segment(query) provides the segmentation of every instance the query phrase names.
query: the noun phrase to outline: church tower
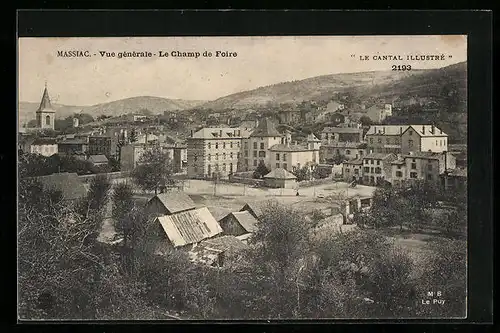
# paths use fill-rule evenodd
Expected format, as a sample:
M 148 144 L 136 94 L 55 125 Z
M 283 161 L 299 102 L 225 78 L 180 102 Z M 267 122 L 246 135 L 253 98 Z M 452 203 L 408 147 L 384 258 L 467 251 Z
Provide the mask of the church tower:
M 55 109 L 52 107 L 46 84 L 45 83 L 45 87 L 40 105 L 36 113 L 37 127 L 44 129 L 50 129 L 54 130 L 55 118 Z

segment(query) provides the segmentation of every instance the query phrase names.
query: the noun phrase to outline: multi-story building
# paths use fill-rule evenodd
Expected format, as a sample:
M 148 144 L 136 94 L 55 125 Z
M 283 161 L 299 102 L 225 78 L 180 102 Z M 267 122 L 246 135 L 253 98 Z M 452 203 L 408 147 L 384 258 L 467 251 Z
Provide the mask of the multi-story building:
M 74 139 L 69 139 L 63 140 L 58 142 L 58 153 L 62 155 L 86 155 L 88 152 L 88 138 L 79 138 L 75 137 Z
M 375 153 L 371 153 L 363 157 L 363 168 L 362 172 L 363 176 L 363 184 L 378 185 L 382 184 L 386 181 L 390 181 L 392 174 L 392 167 L 391 162 L 397 159 L 397 155 L 393 154 Z
M 454 170 L 448 170 L 440 175 L 441 177 L 441 183 L 445 191 L 460 191 L 462 192 L 467 191 L 467 168 L 458 168 Z
M 383 153 L 387 154 L 392 153 L 396 154 L 401 153 L 401 137 L 403 133 L 410 126 L 406 125 L 374 125 L 370 127 L 365 136 L 365 139 L 367 143 L 369 148 L 373 150 L 373 152 L 378 153 Z
M 216 176 L 225 177 L 238 170 L 238 164 L 242 147 L 242 139 L 248 138 L 249 132 L 239 128 L 224 128 L 218 127 L 216 128 L 203 128 L 191 135 L 187 140 L 187 159 L 188 177 L 193 178 L 206 178 Z
M 363 173 L 363 159 L 361 158 L 357 158 L 357 159 L 346 161 L 342 164 L 342 171 L 343 179 L 347 182 L 355 181 L 360 182 L 362 181 Z
M 153 147 L 148 145 L 138 143 L 128 144 L 121 147 L 120 160 L 120 171 L 132 171 L 137 165 L 142 155 L 149 147 Z
M 286 143 L 273 145 L 269 149 L 271 171 L 279 168 L 290 171 L 294 171 L 303 167 L 309 164 L 315 164 L 319 163 L 319 150 L 321 141 L 312 134 L 307 137 L 307 142 L 305 145 L 291 144 L 291 137 L 288 132 L 284 142 Z
M 413 151 L 414 152 L 439 152 L 448 151 L 448 135 L 434 125 L 409 125 L 401 136 L 401 153 L 406 154 Z
M 319 153 L 321 161 L 327 163 L 332 163 L 340 156 L 346 160 L 350 160 L 364 157 L 368 153 L 367 144 L 362 142 L 333 142 L 329 144 L 322 144 L 320 147 L 320 151 Z
M 325 127 L 321 134 L 321 138 L 322 144 L 330 144 L 334 142 L 363 142 L 363 129 L 359 126 L 356 127 Z
M 58 146 L 56 141 L 54 138 L 32 137 L 22 137 L 19 142 L 19 149 L 26 153 L 39 154 L 45 156 L 51 156 L 58 153 Z
M 390 104 L 385 104 L 382 106 L 376 104 L 366 109 L 365 108 L 366 116 L 369 117 L 374 123 L 379 123 L 386 119 L 388 116 L 392 116 L 392 105 Z
M 451 153 L 447 152 L 438 153 L 432 152 L 411 152 L 407 155 L 399 156 L 397 160 L 392 161 L 391 183 L 396 186 L 400 186 L 408 184 L 415 181 L 426 181 L 433 182 L 438 186 L 440 182 L 440 176 L 447 170 L 455 169 L 456 165 L 456 159 Z
M 111 136 L 98 135 L 100 136 L 89 136 L 88 141 L 88 151 L 90 155 L 104 155 L 107 157 L 109 157 L 116 154 L 116 142 L 113 148 L 112 140 Z
M 272 121 L 266 118 L 260 121 L 256 129 L 246 138 L 242 139 L 241 162 L 241 171 L 254 171 L 262 160 L 269 169 L 274 168 L 271 163 L 269 148 L 276 145 L 290 143 L 291 139 L 290 133 L 284 135 L 279 132 Z

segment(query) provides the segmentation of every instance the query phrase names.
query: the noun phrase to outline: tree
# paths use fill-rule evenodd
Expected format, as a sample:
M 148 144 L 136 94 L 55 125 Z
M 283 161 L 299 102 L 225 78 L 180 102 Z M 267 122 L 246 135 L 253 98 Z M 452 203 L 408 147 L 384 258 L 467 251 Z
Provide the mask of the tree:
M 159 147 L 155 146 L 148 149 L 142 154 L 136 167 L 132 171 L 131 175 L 137 185 L 146 191 L 154 191 L 156 196 L 159 189 L 175 183 L 172 177 L 173 173 L 173 167 L 169 158 Z
M 337 152 L 334 156 L 333 158 L 333 162 L 335 165 L 339 165 L 343 163 L 345 160 L 345 156 L 341 155 L 337 150 Z
M 129 215 L 134 207 L 133 195 L 133 191 L 130 185 L 121 183 L 116 185 L 113 191 L 112 198 L 112 214 L 114 222 L 114 227 L 116 232 L 123 237 L 124 243 L 124 247 L 128 245 L 130 236 L 132 231 L 131 228 L 133 227 L 130 223 L 130 217 Z
M 331 169 L 316 167 L 315 167 L 312 173 L 312 176 L 316 179 L 323 179 L 327 178 L 331 175 L 332 171 Z
M 310 167 L 307 165 L 306 165 L 301 168 L 297 169 L 294 173 L 297 178 L 297 181 L 301 181 L 310 180 L 312 175 Z
M 360 117 L 359 121 L 362 125 L 363 127 L 368 126 L 370 126 L 374 124 L 374 123 L 368 116 L 364 115 L 361 117 Z
M 265 164 L 263 160 L 260 160 L 258 165 L 253 174 L 253 178 L 255 178 L 260 179 L 261 178 L 270 172 L 270 171 Z
M 137 134 L 135 128 L 133 128 L 130 133 L 129 140 L 132 144 L 133 143 L 137 141 Z

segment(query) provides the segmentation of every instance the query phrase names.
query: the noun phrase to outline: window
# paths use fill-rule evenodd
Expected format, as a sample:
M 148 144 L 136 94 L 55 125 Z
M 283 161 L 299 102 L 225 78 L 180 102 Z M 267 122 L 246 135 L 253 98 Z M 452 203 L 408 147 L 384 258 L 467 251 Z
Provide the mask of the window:
M 226 143 L 224 141 L 223 146 L 222 148 L 225 149 L 226 147 Z
M 233 142 L 230 142 L 230 148 L 233 148 Z
M 387 138 L 386 141 L 387 144 L 390 144 L 390 138 Z
M 211 175 L 211 165 L 208 165 L 208 174 Z
M 248 142 L 244 142 L 244 149 L 247 150 L 248 148 Z
M 412 131 L 411 129 L 409 132 L 410 137 L 411 136 L 413 132 Z
M 431 171 L 432 171 L 432 164 L 428 164 L 427 167 L 428 170 Z
M 264 147 L 264 143 L 260 143 L 260 149 L 266 149 Z
M 255 149 L 257 149 L 257 144 L 255 141 L 253 144 L 253 149 L 257 150 Z
M 230 159 L 233 159 L 233 152 L 231 152 L 230 155 Z
M 226 165 L 224 162 L 222 165 L 222 170 L 225 171 L 226 171 Z
M 374 173 L 374 169 L 372 166 L 370 169 L 371 174 L 372 173 Z
M 46 118 L 46 125 L 50 125 L 51 124 L 50 120 L 50 116 L 47 115 Z
M 402 172 L 400 171 L 396 171 L 396 177 L 402 177 Z
M 380 165 L 380 161 L 378 159 L 376 162 L 376 165 Z
M 223 155 L 222 159 L 225 160 L 226 160 L 226 153 L 223 153 Z
M 283 163 L 283 169 L 287 170 L 287 163 Z
M 276 168 L 279 168 L 280 167 L 280 163 L 276 163 Z
M 248 157 L 248 152 L 246 149 L 244 152 L 244 156 L 247 157 Z
M 413 140 L 408 140 L 408 145 L 410 148 L 413 147 Z
M 218 143 L 215 143 L 215 148 L 218 149 Z
M 403 167 L 401 165 L 397 165 L 397 169 L 401 169 Z
M 230 167 L 229 171 L 232 172 L 233 172 L 233 163 L 230 163 Z
M 372 159 L 370 159 L 370 164 L 374 164 L 374 160 Z
M 264 158 L 266 157 L 266 152 L 264 151 L 259 151 L 259 157 Z
M 346 173 L 350 173 L 348 172 L 350 171 L 348 167 L 346 169 Z
M 211 149 L 211 143 L 208 143 L 208 149 Z
M 257 160 L 254 160 L 253 163 L 254 166 L 257 166 Z
M 207 156 L 207 160 L 210 161 L 211 159 L 211 154 L 208 154 Z
M 197 160 L 197 156 L 195 154 L 194 159 L 195 163 Z
M 280 159 L 280 154 L 278 153 L 276 153 L 276 160 L 279 161 Z
M 354 169 L 354 174 L 358 175 L 359 173 L 359 169 Z
M 216 154 L 216 160 L 220 159 L 219 158 L 219 154 L 217 152 Z
M 283 161 L 286 161 L 286 155 L 287 154 L 283 153 Z
M 432 174 L 428 174 L 427 176 L 427 180 L 432 180 L 433 179 Z
M 411 169 L 416 169 L 416 163 L 411 163 Z
M 438 146 L 438 140 L 436 140 L 436 146 Z
M 245 159 L 244 162 L 245 165 L 248 165 L 248 159 Z
M 240 148 L 240 142 L 237 142 L 237 148 Z
M 368 173 L 370 169 L 368 168 L 370 167 L 364 167 L 363 171 L 366 173 Z
M 370 144 L 373 144 L 373 138 L 368 139 L 370 140 Z
M 350 155 L 351 153 L 351 151 L 350 150 L 346 150 L 346 155 Z
M 410 172 L 410 178 L 416 179 L 417 177 L 417 173 L 415 172 Z
M 381 174 L 381 168 L 380 167 L 376 167 L 375 169 L 375 173 L 377 174 Z
M 238 151 L 237 155 L 237 159 L 240 159 L 240 153 Z
M 394 142 L 395 140 L 395 144 L 400 144 L 400 139 L 399 138 L 395 138 Z
M 257 151 L 253 151 L 253 157 L 257 157 Z
M 336 150 L 337 154 L 340 154 L 340 150 L 338 149 Z

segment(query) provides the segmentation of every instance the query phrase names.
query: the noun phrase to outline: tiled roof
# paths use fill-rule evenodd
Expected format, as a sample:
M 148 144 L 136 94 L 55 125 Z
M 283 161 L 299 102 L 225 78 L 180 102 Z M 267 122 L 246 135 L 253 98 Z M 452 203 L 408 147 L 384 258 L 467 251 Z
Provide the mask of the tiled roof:
M 34 145 L 55 145 L 56 143 L 56 139 L 52 138 L 35 138 L 31 144 Z
M 40 105 L 37 111 L 38 112 L 55 112 L 55 111 L 51 104 L 50 99 L 48 92 L 47 87 L 45 87 Z
M 276 168 L 264 176 L 264 178 L 283 179 L 296 179 L 296 176 L 284 169 L 280 168 Z
M 380 153 L 371 153 L 363 157 L 363 159 L 376 159 L 383 160 L 388 159 L 392 157 L 396 158 L 397 157 L 392 154 Z
M 198 246 L 206 247 L 217 250 L 223 252 L 234 252 L 246 249 L 249 247 L 236 237 L 232 235 L 226 235 L 222 236 L 213 238 L 202 241 Z
M 325 127 L 322 132 L 327 133 L 362 133 L 362 129 L 361 128 L 343 127 Z
M 309 134 L 307 137 L 307 141 L 310 142 L 321 142 L 321 140 L 316 137 L 313 133 Z
M 463 168 L 452 169 L 448 174 L 449 176 L 466 177 L 467 177 L 467 169 Z
M 268 149 L 271 151 L 288 152 L 297 152 L 306 151 L 313 150 L 304 145 L 296 145 L 288 144 L 290 145 L 282 144 L 277 144 L 272 146 Z
M 196 206 L 192 199 L 186 194 L 181 191 L 173 190 L 163 193 L 161 193 L 150 199 L 150 201 L 156 198 L 161 202 L 168 211 L 172 214 L 196 208 Z
M 84 139 L 69 139 L 67 140 L 60 141 L 59 140 L 58 145 L 63 145 L 68 144 L 66 145 L 73 144 L 85 145 L 89 143 Z
M 255 130 L 251 133 L 250 137 L 277 137 L 281 136 L 281 135 L 276 128 L 274 123 L 270 120 L 270 119 L 266 118 L 262 120 L 261 120 Z
M 244 205 L 240 211 L 249 211 L 251 214 L 252 212 L 254 213 L 256 217 L 258 217 L 262 215 L 262 206 L 264 205 L 257 203 L 248 203 Z
M 257 225 L 258 221 L 250 212 L 246 211 L 242 211 L 238 212 L 232 212 L 231 214 L 247 232 L 255 232 L 257 228 Z
M 108 163 L 108 158 L 107 160 L 106 156 L 101 154 L 102 155 L 93 155 L 89 156 L 88 160 L 92 163 Z
M 404 160 L 399 158 L 391 162 L 391 164 L 397 164 L 402 165 L 400 164 L 405 164 Z
M 408 125 L 420 136 L 428 137 L 439 136 L 449 136 L 437 127 L 433 125 Z
M 364 146 L 367 144 L 360 142 L 330 142 L 332 143 L 324 144 L 320 147 L 323 148 L 358 148 L 362 149 L 366 147 Z
M 248 131 L 244 129 L 238 128 L 231 128 L 227 127 L 221 128 L 219 127 L 215 128 L 207 127 L 199 130 L 193 134 L 192 138 L 199 139 L 216 139 L 233 138 L 237 138 L 248 137 Z M 240 136 L 237 135 L 239 130 Z
M 403 156 L 403 157 L 408 158 L 416 158 L 435 159 L 439 159 L 439 156 L 443 155 L 442 153 L 430 152 L 415 151 Z
M 366 135 L 380 135 L 378 134 L 387 135 L 400 135 L 404 132 L 409 128 L 409 125 L 372 125 L 367 132 Z
M 63 198 L 70 200 L 78 199 L 86 195 L 86 189 L 83 183 L 76 173 L 55 173 L 47 176 L 35 177 L 42 183 L 44 187 L 54 189 L 62 192 Z
M 200 242 L 205 239 L 213 237 L 221 233 L 222 229 L 206 207 L 205 207 L 170 215 L 160 216 L 157 219 L 174 247 L 177 247 Z

